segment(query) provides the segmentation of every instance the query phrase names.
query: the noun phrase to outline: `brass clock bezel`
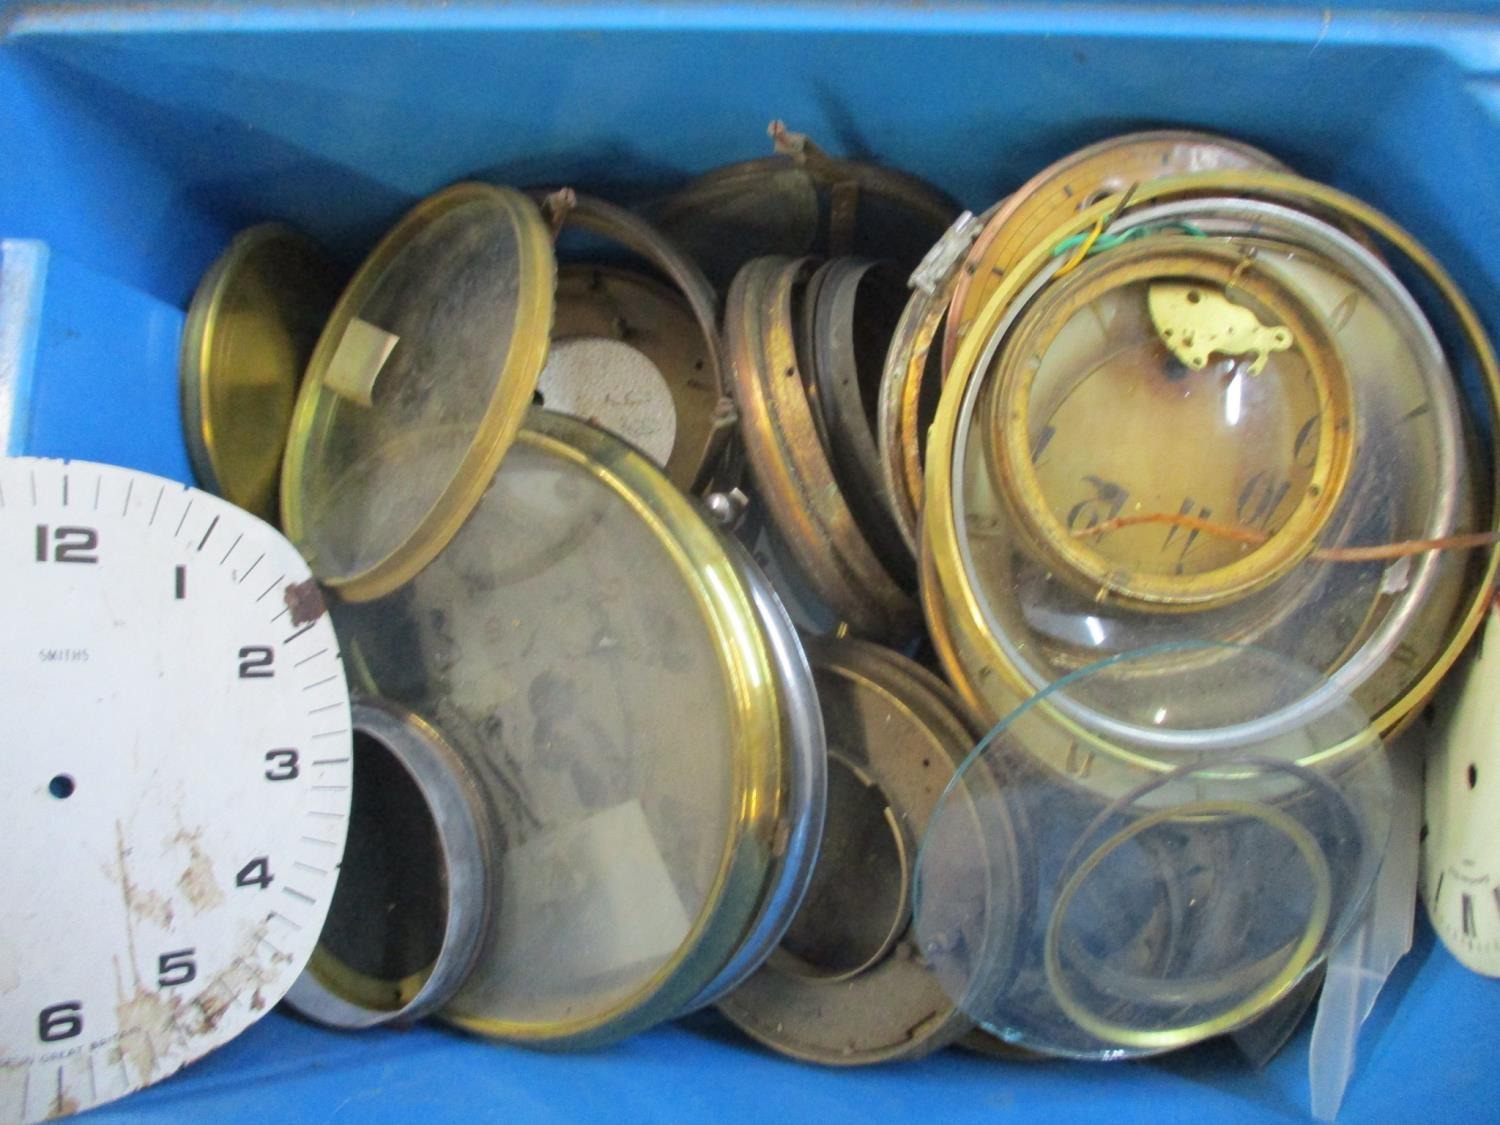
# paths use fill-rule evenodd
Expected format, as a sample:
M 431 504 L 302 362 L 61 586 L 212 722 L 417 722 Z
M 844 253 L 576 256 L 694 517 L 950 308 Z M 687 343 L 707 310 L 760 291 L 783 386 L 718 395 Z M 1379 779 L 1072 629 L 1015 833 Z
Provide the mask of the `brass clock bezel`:
M 959 350 L 934 421 L 925 471 L 924 531 L 941 598 L 924 595 L 924 603 L 938 602 L 947 607 L 945 627 L 965 637 L 962 646 L 972 657 L 947 668 L 957 680 L 967 677 L 965 663 L 1004 679 L 1019 690 L 1030 691 L 1032 686 L 1011 667 L 1002 649 L 986 629 L 983 611 L 963 573 L 955 514 L 949 501 L 955 479 L 952 458 L 966 387 L 985 351 L 989 335 L 1006 316 L 1011 304 L 1052 259 L 1052 247 L 1124 211 L 1129 213 L 1152 203 L 1206 196 L 1239 196 L 1285 203 L 1368 231 L 1401 253 L 1431 284 L 1453 313 L 1478 366 L 1491 426 L 1500 431 L 1500 365 L 1475 310 L 1438 261 L 1398 225 L 1372 207 L 1333 188 L 1293 176 L 1266 172 L 1215 172 L 1160 180 L 1139 186 L 1128 200 L 1112 196 L 1077 214 L 1036 245 L 995 291 Z M 1500 563 L 1500 553 L 1490 547 L 1469 592 L 1469 605 L 1453 626 L 1441 651 L 1372 720 L 1381 733 L 1392 729 L 1416 706 L 1426 700 L 1481 621 Z M 1491 504 L 1485 526 L 1495 527 L 1496 470 L 1492 465 L 1486 488 Z M 960 647 L 950 646 L 950 658 Z
M 1016 322 L 990 374 L 988 425 L 992 438 L 986 448 L 992 479 L 1027 532 L 1064 577 L 1098 599 L 1118 599 L 1144 609 L 1202 609 L 1239 599 L 1276 581 L 1305 560 L 1342 497 L 1356 442 L 1351 390 L 1342 363 L 1324 327 L 1296 292 L 1237 251 L 1190 238 L 1163 235 L 1102 254 L 1049 288 Z M 1307 486 L 1282 526 L 1264 543 L 1232 563 L 1206 571 L 1179 575 L 1150 574 L 1111 559 L 1088 540 L 1073 535 L 1053 511 L 1031 456 L 1030 401 L 1038 362 L 1071 316 L 1112 289 L 1165 278 L 1191 279 L 1207 288 L 1240 293 L 1265 306 L 1291 331 L 1314 384 L 1319 404 L 1318 446 Z

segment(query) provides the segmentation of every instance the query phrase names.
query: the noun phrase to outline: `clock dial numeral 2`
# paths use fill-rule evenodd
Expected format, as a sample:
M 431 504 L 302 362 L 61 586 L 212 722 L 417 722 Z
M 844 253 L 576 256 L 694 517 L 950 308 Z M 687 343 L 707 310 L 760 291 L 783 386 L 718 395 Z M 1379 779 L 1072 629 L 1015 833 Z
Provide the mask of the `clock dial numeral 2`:
M 239 678 L 244 679 L 271 678 L 274 676 L 274 650 L 267 646 L 247 646 L 239 649 L 238 654 L 239 662 Z

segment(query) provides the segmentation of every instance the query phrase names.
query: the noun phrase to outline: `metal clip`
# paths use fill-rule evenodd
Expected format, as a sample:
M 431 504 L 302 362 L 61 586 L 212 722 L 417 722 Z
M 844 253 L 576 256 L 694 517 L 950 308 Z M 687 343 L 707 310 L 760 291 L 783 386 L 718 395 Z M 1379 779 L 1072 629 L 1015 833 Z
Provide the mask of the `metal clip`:
M 983 225 L 972 212 L 966 210 L 959 215 L 912 272 L 908 282 L 909 287 L 918 289 L 928 296 L 934 296 L 977 238 Z
M 744 492 L 737 487 L 724 491 L 715 491 L 705 497 L 705 503 L 709 512 L 723 529 L 730 531 L 735 530 L 742 522 L 748 510 L 749 500 Z
M 575 190 L 570 187 L 563 187 L 547 195 L 542 201 L 541 210 L 549 226 L 553 240 L 557 238 L 571 213 L 577 205 L 577 196 Z

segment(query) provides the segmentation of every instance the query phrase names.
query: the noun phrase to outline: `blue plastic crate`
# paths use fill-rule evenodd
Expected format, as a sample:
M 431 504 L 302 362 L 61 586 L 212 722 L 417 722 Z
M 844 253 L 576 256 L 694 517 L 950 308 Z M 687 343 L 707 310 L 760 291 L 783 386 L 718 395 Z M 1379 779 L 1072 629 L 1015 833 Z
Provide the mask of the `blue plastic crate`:
M 765 153 L 765 123 L 780 116 L 832 149 L 918 171 L 978 208 L 1067 150 L 1125 129 L 1179 124 L 1231 133 L 1390 211 L 1445 260 L 1493 326 L 1500 314 L 1500 22 L 1481 1 L 1456 5 L 1468 14 L 1215 6 L 686 5 L 32 4 L 0 2 L 0 238 L 38 239 L 49 248 L 36 326 L 22 350 L 34 361 L 12 424 L 27 452 L 113 461 L 187 479 L 178 419 L 176 360 L 184 307 L 198 278 L 235 230 L 268 217 L 296 222 L 352 261 L 410 203 L 446 182 L 475 174 L 513 183 L 561 182 L 627 201 L 719 163 Z M 789 1063 L 747 1045 L 711 1015 L 582 1057 L 532 1054 L 430 1029 L 340 1036 L 274 1014 L 232 1045 L 162 1085 L 97 1113 L 98 1119 L 266 1121 L 547 1120 L 1250 1120 L 1306 1117 L 1306 1030 L 1265 1073 L 1253 1074 L 1219 1045 L 1138 1065 L 1003 1064 L 950 1052 L 925 1062 L 846 1074 Z M 1500 985 L 1462 971 L 1423 928 L 1367 1027 L 1345 1121 L 1500 1119 Z

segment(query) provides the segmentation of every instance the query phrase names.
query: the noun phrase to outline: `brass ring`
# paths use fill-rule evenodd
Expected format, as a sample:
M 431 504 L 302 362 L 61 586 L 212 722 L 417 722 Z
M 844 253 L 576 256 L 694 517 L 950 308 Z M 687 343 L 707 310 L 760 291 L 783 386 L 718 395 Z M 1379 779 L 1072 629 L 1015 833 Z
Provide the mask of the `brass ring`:
M 285 533 L 308 559 L 318 579 L 348 601 L 372 600 L 396 590 L 433 560 L 460 529 L 489 486 L 498 465 L 523 425 L 550 341 L 555 274 L 550 235 L 535 204 L 520 192 L 488 184 L 464 181 L 422 200 L 393 227 L 365 260 L 335 306 L 311 356 L 295 408 L 282 471 L 280 498 Z M 477 414 L 465 452 L 427 508 L 382 556 L 337 572 L 320 559 L 307 497 L 308 473 L 338 436 L 343 398 L 325 381 L 347 332 L 391 271 L 421 235 L 456 209 L 479 204 L 511 224 L 515 239 L 517 302 L 505 356 L 495 371 L 489 401 L 463 405 Z
M 762 258 L 750 262 L 736 277 L 727 301 L 726 334 L 737 403 L 744 420 L 742 433 L 759 495 L 800 568 L 817 595 L 857 633 L 875 638 L 904 640 L 914 631 L 917 619 L 915 605 L 884 568 L 866 540 L 836 482 L 827 454 L 819 441 L 796 354 L 793 315 L 796 292 L 811 268 L 808 259 Z
M 933 343 L 944 318 L 955 275 L 951 275 L 934 294 L 914 289 L 892 335 L 882 378 L 878 425 L 881 468 L 899 530 L 915 554 L 918 550 L 920 516 L 923 497 L 922 453 L 924 437 L 921 425 L 922 410 L 938 380 L 933 368 Z
M 1225 770 L 1237 773 L 1286 773 L 1307 786 L 1307 793 L 1295 793 L 1281 807 L 1290 807 L 1315 790 L 1324 796 L 1328 813 L 1306 814 L 1303 818 L 1336 835 L 1346 833 L 1360 842 L 1351 851 L 1368 862 L 1374 854 L 1383 853 L 1383 845 L 1370 840 L 1350 800 L 1338 786 L 1321 771 L 1288 761 L 1250 757 L 1233 759 L 1220 768 L 1196 765 L 1180 766 L 1170 774 L 1146 781 L 1102 810 L 1082 832 L 1060 869 L 1066 872 L 1089 840 L 1112 818 L 1139 803 L 1146 795 L 1176 780 L 1206 774 L 1218 780 L 1226 780 Z M 1095 979 L 1092 983 L 1122 1000 L 1149 1003 L 1199 1004 L 1218 999 L 1249 981 L 1263 979 L 1269 967 L 1283 956 L 1280 949 L 1227 975 L 1219 974 L 1210 979 L 1194 981 L 1179 979 L 1170 990 L 1160 981 L 1148 981 L 1115 972 L 1105 961 L 1083 954 L 1091 963 L 1089 971 L 1109 978 L 1110 984 Z M 1341 872 L 1338 878 L 1330 877 L 1336 896 L 1345 898 L 1345 908 L 1363 899 L 1364 890 Z M 1347 915 L 1331 916 L 1336 927 Z M 1183 820 L 1210 819 L 1214 817 L 1200 818 L 1184 813 Z
M 340 276 L 318 246 L 292 228 L 268 222 L 240 232 L 200 280 L 189 305 L 180 346 L 179 373 L 184 437 L 194 473 L 202 487 L 271 522 L 277 518 L 280 473 L 291 420 L 308 360 L 339 291 Z
M 1074 578 L 1088 596 L 1106 593 L 1144 609 L 1200 609 L 1225 603 L 1266 587 L 1300 563 L 1316 547 L 1316 538 L 1342 498 L 1353 457 L 1355 434 L 1349 379 L 1331 339 L 1294 290 L 1235 250 L 1180 236 L 1164 235 L 1108 252 L 1053 286 L 1017 319 L 989 383 L 990 423 L 995 439 L 987 444 L 992 480 L 1041 551 L 1056 562 L 1060 578 Z M 1193 279 L 1205 285 L 1242 290 L 1260 302 L 1291 331 L 1315 387 L 1319 410 L 1318 443 L 1307 485 L 1287 518 L 1267 542 L 1237 560 L 1205 572 L 1172 576 L 1148 574 L 1109 559 L 1091 542 L 1075 538 L 1051 508 L 1032 457 L 1031 400 L 1038 368 L 1029 357 L 1044 356 L 1073 314 L 1114 288 L 1164 276 Z
M 1058 1006 L 1078 1026 L 1104 1042 L 1144 1050 L 1169 1050 L 1229 1031 L 1257 1015 L 1288 991 L 1311 964 L 1329 926 L 1332 910 L 1332 876 L 1327 861 L 1313 836 L 1295 819 L 1272 807 L 1246 801 L 1223 800 L 1198 802 L 1162 810 L 1142 818 L 1113 835 L 1080 864 L 1061 889 L 1050 915 L 1044 946 L 1045 973 Z M 1094 1013 L 1072 993 L 1064 981 L 1061 954 L 1062 925 L 1070 905 L 1085 881 L 1110 853 L 1152 827 L 1181 817 L 1240 816 L 1260 820 L 1292 841 L 1308 866 L 1314 885 L 1314 899 L 1304 931 L 1280 972 L 1252 995 L 1220 1015 L 1189 1026 L 1147 1030 L 1113 1022 Z
M 727 385 L 728 375 L 719 323 L 719 300 L 700 266 L 652 224 L 628 210 L 592 196 L 568 192 L 565 197 L 533 191 L 533 195 L 564 229 L 572 228 L 597 235 L 627 249 L 662 272 L 687 303 L 701 333 L 707 362 L 701 375 L 716 400 L 710 411 L 706 436 L 683 454 L 675 451 L 667 466 L 668 476 L 684 490 L 697 493 L 714 484 L 723 488 L 739 482 L 723 479 L 727 450 L 735 416 Z M 687 391 L 674 383 L 672 387 L 674 406 L 680 409 Z
M 537 705 L 507 672 L 549 657 L 555 662 L 586 660 L 575 676 L 598 689 L 582 712 L 607 723 L 630 770 L 655 764 L 656 781 L 627 781 L 604 805 L 660 800 L 681 806 L 697 825 L 677 848 L 653 842 L 672 864 L 693 866 L 694 890 L 683 899 L 680 926 L 614 990 L 599 986 L 575 954 L 534 997 L 509 990 L 516 947 L 493 940 L 441 1018 L 481 1034 L 536 1045 L 577 1047 L 611 1041 L 680 1015 L 731 962 L 756 925 L 787 845 L 797 793 L 783 701 L 772 651 L 740 562 L 727 551 L 721 531 L 644 456 L 609 434 L 565 416 L 534 410 L 476 513 L 432 566 L 378 607 L 335 606 L 346 653 L 368 688 L 423 710 L 476 765 L 506 838 L 505 855 L 522 864 L 519 848 L 590 820 L 576 789 L 516 786 L 512 769 L 566 769 L 541 760 L 560 743 L 537 728 Z M 540 471 L 577 484 L 546 499 L 565 503 L 558 538 L 576 521 L 595 525 L 602 506 L 631 535 L 611 551 L 574 553 L 577 568 L 541 589 L 591 599 L 619 644 L 601 650 L 589 639 L 593 612 L 573 621 L 574 641 L 551 639 L 558 625 L 555 601 L 521 596 L 487 581 L 509 553 L 534 551 L 511 528 L 531 528 L 524 512 L 504 503 Z M 670 683 L 696 695 L 688 716 L 667 724 L 648 707 L 632 720 L 622 684 Z M 504 879 L 498 890 L 497 927 L 524 920 L 538 948 L 550 941 L 534 908 L 538 892 Z M 654 659 L 682 647 L 699 658 L 684 665 L 661 662 L 650 680 L 624 680 L 619 663 L 622 648 Z M 722 778 L 723 790 L 706 805 L 692 806 L 681 775 L 707 748 L 710 776 Z M 640 582 L 647 582 L 685 631 L 670 637 L 651 633 L 658 620 L 641 620 Z M 660 742 L 686 722 L 712 741 Z M 589 917 L 570 905 L 559 917 L 576 935 Z M 600 734 L 561 739 L 578 750 L 598 751 Z M 632 559 L 652 569 L 638 579 L 627 572 Z M 434 609 L 463 624 L 444 627 Z

